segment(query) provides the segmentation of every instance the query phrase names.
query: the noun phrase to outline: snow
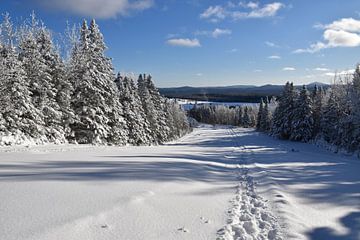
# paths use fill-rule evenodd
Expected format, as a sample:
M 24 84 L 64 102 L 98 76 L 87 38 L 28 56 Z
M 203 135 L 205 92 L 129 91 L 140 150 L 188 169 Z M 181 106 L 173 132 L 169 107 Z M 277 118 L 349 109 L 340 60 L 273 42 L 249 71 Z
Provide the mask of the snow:
M 333 153 L 309 144 L 277 140 L 250 129 L 203 125 L 177 141 L 161 146 L 117 147 L 78 145 L 14 146 L 0 147 L 0 235 L 3 240 L 82 239 L 228 239 L 328 239 L 341 239 L 358 240 L 360 225 L 360 162 L 354 158 Z

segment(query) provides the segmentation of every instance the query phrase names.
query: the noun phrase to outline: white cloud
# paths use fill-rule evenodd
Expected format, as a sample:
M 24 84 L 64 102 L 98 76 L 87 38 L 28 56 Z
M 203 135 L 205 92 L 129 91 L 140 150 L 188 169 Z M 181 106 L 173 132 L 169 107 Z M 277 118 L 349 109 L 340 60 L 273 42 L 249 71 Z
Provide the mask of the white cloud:
M 212 36 L 215 38 L 218 38 L 219 36 L 226 35 L 231 35 L 232 33 L 232 31 L 228 29 L 221 29 L 217 28 L 212 32 Z
M 58 10 L 70 12 L 78 15 L 104 19 L 109 18 L 113 18 L 119 15 L 126 16 L 130 14 L 134 11 L 141 11 L 152 7 L 154 3 L 153 0 L 138 0 L 134 1 L 130 0 L 60 0 L 62 1 L 54 0 L 34 0 L 39 4 L 48 8 Z
M 360 32 L 360 21 L 352 18 L 344 18 L 324 26 L 325 29 L 342 30 L 350 32 Z
M 243 9 L 236 9 L 236 6 L 228 4 L 224 6 L 219 5 L 213 6 L 208 7 L 204 12 L 200 14 L 200 18 L 209 20 L 213 22 L 218 22 L 227 18 L 234 20 L 246 19 L 251 18 L 261 18 L 272 17 L 276 15 L 281 8 L 285 7 L 285 5 L 279 2 L 275 2 L 267 4 L 260 6 L 259 3 L 251 2 L 246 3 L 240 3 L 238 7 L 248 8 L 249 12 Z
M 272 55 L 267 58 L 269 59 L 281 59 L 281 57 L 277 55 Z
M 259 69 L 255 69 L 254 72 L 257 73 L 263 72 L 263 70 Z
M 198 77 L 202 77 L 203 75 L 203 73 L 196 73 L 195 75 Z
M 255 9 L 259 7 L 259 3 L 257 2 L 253 2 L 251 1 L 247 3 L 245 2 L 240 2 L 239 5 L 243 7 L 248 8 Z
M 219 19 L 217 20 L 225 19 L 227 14 L 227 13 L 224 7 L 218 5 L 216 6 L 211 6 L 206 9 L 200 16 L 200 18 L 205 19 Z
M 228 51 L 231 53 L 235 53 L 238 52 L 238 49 L 236 48 L 234 48 Z
M 232 33 L 233 32 L 229 29 L 223 29 L 217 28 L 212 31 L 197 31 L 193 34 L 197 35 L 201 35 L 210 36 L 214 38 L 217 38 L 224 35 L 231 35 Z
M 294 71 L 297 69 L 293 67 L 285 67 L 281 70 L 286 71 Z
M 272 42 L 268 41 L 266 41 L 265 44 L 270 47 L 278 48 L 279 46 L 276 44 Z
M 329 72 L 322 74 L 325 76 L 332 77 L 339 76 L 343 76 L 350 75 L 354 74 L 355 70 L 353 69 L 349 69 L 351 70 L 345 70 L 338 72 Z
M 254 10 L 249 13 L 248 13 L 247 17 L 250 18 L 259 18 L 270 17 L 275 16 L 280 9 L 284 7 L 284 4 L 278 2 L 274 2 L 274 3 L 264 5 L 264 7 L 257 9 Z
M 303 49 L 298 49 L 292 52 L 295 53 L 314 53 L 326 48 L 345 47 L 356 47 L 360 46 L 360 20 L 356 20 L 352 18 L 345 18 L 338 20 L 326 25 L 321 24 L 317 24 L 314 26 L 315 28 L 324 29 L 323 36 L 324 41 L 315 43 L 316 44 L 311 44 L 309 48 Z
M 174 46 L 191 47 L 201 47 L 201 45 L 198 39 L 180 38 L 176 38 L 178 39 L 170 39 L 166 41 L 167 43 L 168 44 Z
M 315 71 L 330 71 L 330 69 L 326 68 L 318 67 L 316 68 L 312 69 Z

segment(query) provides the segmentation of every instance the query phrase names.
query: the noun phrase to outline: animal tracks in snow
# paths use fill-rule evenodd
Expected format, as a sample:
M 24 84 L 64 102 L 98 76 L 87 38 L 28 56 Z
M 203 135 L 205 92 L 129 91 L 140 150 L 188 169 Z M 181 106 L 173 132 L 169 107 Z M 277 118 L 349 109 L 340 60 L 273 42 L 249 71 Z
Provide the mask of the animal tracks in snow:
M 228 218 L 227 225 L 218 231 L 218 235 L 217 240 L 282 240 L 279 226 L 275 217 L 271 214 L 270 210 L 267 206 L 267 201 L 256 193 L 256 185 L 249 173 L 249 169 L 245 165 L 251 161 L 251 149 L 247 149 L 246 146 L 242 146 L 240 142 L 235 142 L 237 149 L 234 149 L 233 153 L 239 154 L 238 156 L 240 163 L 237 168 L 236 173 L 238 177 L 237 178 L 239 182 L 236 189 L 236 196 L 230 201 L 231 203 L 228 213 Z M 236 140 L 236 133 L 230 128 L 230 133 L 234 135 Z M 240 155 L 242 151 L 244 155 Z

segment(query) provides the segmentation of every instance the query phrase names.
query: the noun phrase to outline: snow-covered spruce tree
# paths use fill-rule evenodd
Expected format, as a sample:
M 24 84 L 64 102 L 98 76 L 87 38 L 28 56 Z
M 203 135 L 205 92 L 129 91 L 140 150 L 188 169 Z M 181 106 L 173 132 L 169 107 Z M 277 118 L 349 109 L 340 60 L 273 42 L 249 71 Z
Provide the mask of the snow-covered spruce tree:
M 161 131 L 160 127 L 158 124 L 157 117 L 157 113 L 148 88 L 146 82 L 145 76 L 141 74 L 140 74 L 137 81 L 138 91 L 139 96 L 141 100 L 142 106 L 144 110 L 146 118 L 149 123 L 151 137 L 154 141 L 154 143 L 159 143 L 159 139 L 158 138 L 157 133 Z
M 237 121 L 238 119 L 237 124 L 239 126 L 243 126 L 243 110 L 242 106 L 239 106 L 237 110 Z
M 172 122 L 171 127 L 171 131 L 170 133 L 171 139 L 175 139 L 184 135 L 190 131 L 190 127 L 185 113 L 179 104 L 178 104 L 174 101 L 167 100 L 166 103 L 167 113 L 168 119 L 172 119 L 170 121 Z
M 344 149 L 349 149 L 351 142 L 351 137 L 354 131 L 354 126 L 352 122 L 351 113 L 352 105 L 351 100 L 352 84 L 348 80 L 348 76 L 344 79 L 340 79 L 340 82 L 332 85 L 329 98 L 322 115 L 321 130 L 322 128 L 322 135 L 325 140 Z
M 264 102 L 262 98 L 261 99 L 259 106 L 258 116 L 257 118 L 256 129 L 260 131 L 263 131 L 262 127 L 261 129 L 262 118 L 264 106 Z
M 43 140 L 44 132 L 43 125 L 44 125 L 40 111 L 33 105 L 29 88 L 29 82 L 26 76 L 26 73 L 13 44 L 15 37 L 15 33 L 9 15 L 5 13 L 1 28 L 1 36 L 2 42 L 0 50 L 0 67 L 1 71 L 0 78 L 0 95 L 2 119 L 1 135 L 3 136 L 12 137 L 4 144 L 20 144 L 28 138 L 39 141 Z M 0 142 L 4 143 L 4 139 Z
M 296 141 L 308 142 L 312 138 L 313 134 L 313 130 L 314 122 L 312 108 L 312 102 L 309 93 L 304 85 L 298 97 L 295 102 L 294 114 L 292 120 L 292 129 L 290 139 Z
M 273 118 L 272 130 L 271 131 L 272 135 L 278 137 L 282 139 L 287 139 L 290 137 L 292 130 L 292 121 L 294 113 L 294 105 L 297 93 L 295 91 L 292 83 L 287 82 L 284 88 L 283 92 L 278 101 L 278 105 L 275 110 Z
M 243 118 L 242 123 L 243 121 L 243 127 L 247 128 L 251 127 L 251 119 L 249 115 L 249 107 L 247 106 L 245 106 L 244 111 Z
M 271 114 L 269 108 L 269 101 L 267 97 L 266 96 L 265 103 L 265 104 L 262 111 L 260 125 L 260 129 L 265 132 L 268 132 L 270 130 L 271 126 Z M 258 121 L 259 123 L 259 120 Z
M 129 143 L 135 145 L 148 145 L 154 141 L 151 134 L 149 123 L 146 118 L 146 116 L 135 84 L 132 78 L 128 77 L 122 77 L 119 72 L 115 82 L 119 90 L 120 102 L 122 103 L 124 116 L 127 125 L 129 130 Z
M 354 151 L 359 151 L 360 149 L 360 65 L 358 64 L 353 75 L 352 83 L 351 100 L 352 105 L 350 118 L 352 125 L 353 129 L 349 147 L 349 150 Z
M 167 141 L 170 133 L 170 129 L 167 122 L 166 117 L 166 113 L 164 103 L 164 99 L 160 95 L 158 91 L 152 81 L 151 76 L 146 76 L 145 74 L 139 76 L 138 81 L 138 89 L 140 97 L 142 102 L 143 108 L 146 114 L 146 117 L 149 123 L 152 136 L 156 143 L 162 143 Z
M 314 138 L 319 134 L 321 129 L 320 128 L 321 118 L 322 110 L 323 106 L 324 92 L 321 87 L 319 87 L 315 85 L 311 95 L 312 102 L 313 116 L 314 123 L 313 132 L 313 138 Z
M 151 97 L 156 113 L 157 123 L 159 128 L 158 129 L 159 131 L 155 133 L 160 142 L 165 142 L 170 140 L 170 128 L 169 124 L 171 124 L 171 123 L 167 121 L 167 116 L 165 100 L 160 94 L 153 81 L 151 75 L 148 75 L 145 81 Z
M 19 58 L 25 71 L 26 78 L 29 83 L 29 89 L 31 93 L 32 103 L 40 112 L 44 123 L 43 130 L 45 135 L 50 142 L 65 142 L 64 132 L 61 123 L 61 115 L 60 108 L 56 101 L 55 97 L 57 92 L 55 86 L 51 73 L 51 70 L 49 64 L 45 59 L 49 53 L 47 48 L 52 46 L 46 46 L 43 38 L 45 35 L 45 31 L 44 26 L 40 26 L 39 22 L 36 18 L 34 14 L 32 14 L 31 23 L 30 25 L 24 24 L 21 29 L 19 40 Z
M 70 135 L 71 131 L 70 126 L 74 119 L 74 114 L 71 108 L 71 100 L 72 86 L 67 77 L 66 76 L 66 72 L 65 65 L 62 60 L 59 53 L 55 47 L 49 31 L 45 27 L 41 27 L 36 37 L 37 42 L 40 53 L 45 62 L 47 68 L 46 70 L 51 78 L 51 83 L 54 95 L 49 96 L 51 99 L 50 104 L 44 108 L 44 115 L 49 134 L 53 141 L 64 141 L 66 137 Z
M 118 90 L 114 82 L 113 68 L 110 59 L 106 57 L 104 53 L 106 48 L 102 35 L 94 19 L 92 20 L 89 29 L 84 19 L 80 32 L 80 41 L 74 47 L 70 62 L 70 79 L 73 84 L 74 90 L 72 98 L 72 107 L 77 118 L 75 122 L 70 125 L 74 134 L 74 140 L 80 143 L 109 144 L 124 144 L 128 141 L 127 137 L 128 135 L 125 122 L 123 116 L 121 102 L 120 104 Z

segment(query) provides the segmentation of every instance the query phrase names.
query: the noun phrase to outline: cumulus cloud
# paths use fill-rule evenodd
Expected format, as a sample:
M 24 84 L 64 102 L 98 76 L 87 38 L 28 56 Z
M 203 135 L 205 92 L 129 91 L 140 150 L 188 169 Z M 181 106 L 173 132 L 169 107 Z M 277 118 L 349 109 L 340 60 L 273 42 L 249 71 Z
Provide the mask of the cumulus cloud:
M 286 71 L 294 71 L 297 69 L 293 67 L 285 67 L 281 70 Z
M 181 38 L 178 38 L 174 39 L 170 39 L 166 41 L 166 43 L 172 46 L 190 47 L 201 47 L 201 45 L 198 39 Z
M 285 5 L 279 2 L 275 2 L 267 4 L 261 6 L 259 3 L 251 2 L 246 3 L 242 2 L 237 7 L 233 5 L 223 5 L 209 6 L 204 12 L 200 14 L 200 18 L 208 20 L 212 22 L 218 22 L 227 18 L 234 20 L 246 19 L 253 18 L 263 18 L 276 16 L 276 15 L 281 8 L 285 7 Z
M 272 55 L 267 58 L 269 59 L 281 59 L 281 57 L 277 55 Z
M 135 11 L 142 11 L 152 7 L 154 3 L 153 0 L 138 0 L 134 1 L 130 0 L 60 0 L 62 1 L 54 0 L 33 0 L 42 6 L 45 7 L 56 10 L 64 11 L 83 16 L 105 19 L 108 18 L 113 18 L 117 16 L 126 16 L 130 14 Z
M 316 43 L 310 45 L 310 47 L 303 49 L 298 49 L 293 52 L 296 53 L 314 53 L 326 48 L 345 47 L 356 47 L 360 46 L 360 20 L 356 20 L 352 18 L 345 18 L 338 20 L 326 25 L 321 24 L 317 24 L 313 27 L 325 30 L 323 31 L 323 40 Z

